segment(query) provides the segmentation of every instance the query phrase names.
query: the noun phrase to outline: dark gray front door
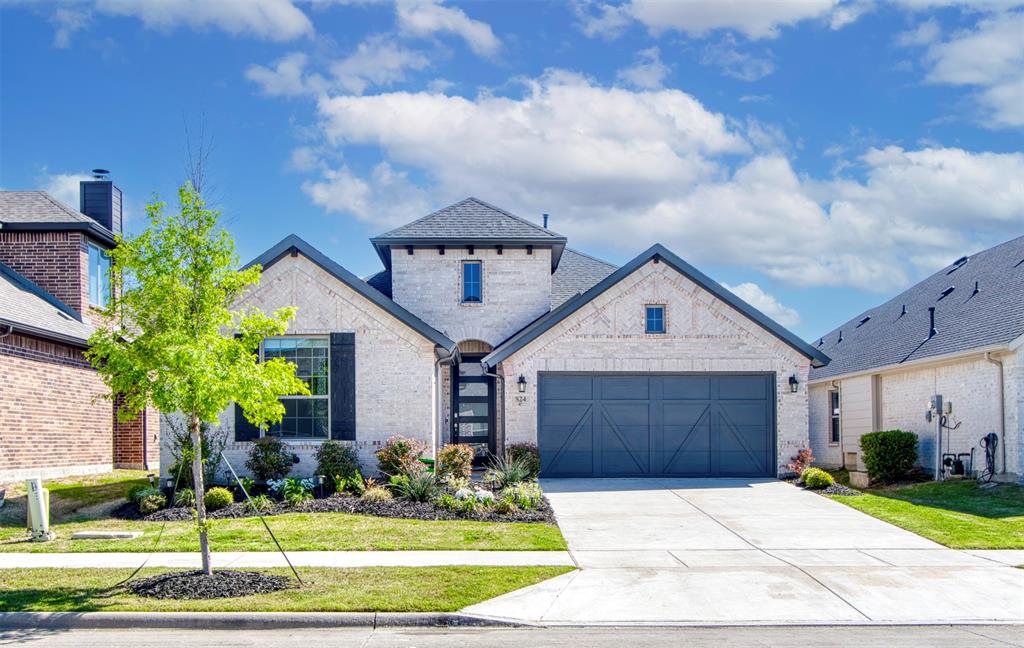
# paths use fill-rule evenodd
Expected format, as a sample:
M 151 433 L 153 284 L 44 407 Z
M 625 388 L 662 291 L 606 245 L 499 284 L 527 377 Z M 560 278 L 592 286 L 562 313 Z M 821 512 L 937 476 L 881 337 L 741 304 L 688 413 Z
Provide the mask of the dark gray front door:
M 495 450 L 494 424 L 495 420 L 495 401 L 494 378 L 486 375 L 480 361 L 484 355 L 463 354 L 460 362 L 453 373 L 453 405 L 452 430 L 453 442 L 471 445 L 475 450 L 477 463 L 483 462 L 489 454 L 493 454 Z
M 774 374 L 585 374 L 541 373 L 539 379 L 538 435 L 543 477 L 735 476 L 740 477 L 774 476 L 776 472 L 774 388 Z

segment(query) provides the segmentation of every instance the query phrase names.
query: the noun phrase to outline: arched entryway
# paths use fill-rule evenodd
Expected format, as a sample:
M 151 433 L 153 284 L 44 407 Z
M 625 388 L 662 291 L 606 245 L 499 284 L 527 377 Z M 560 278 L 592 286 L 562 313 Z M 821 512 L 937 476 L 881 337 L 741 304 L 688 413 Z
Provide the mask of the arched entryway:
M 496 379 L 485 371 L 479 360 L 493 349 L 488 343 L 477 340 L 468 340 L 458 343 L 460 362 L 451 370 L 451 442 L 471 445 L 476 451 L 477 464 L 485 461 L 488 456 L 496 452 L 498 437 L 497 430 L 498 414 Z

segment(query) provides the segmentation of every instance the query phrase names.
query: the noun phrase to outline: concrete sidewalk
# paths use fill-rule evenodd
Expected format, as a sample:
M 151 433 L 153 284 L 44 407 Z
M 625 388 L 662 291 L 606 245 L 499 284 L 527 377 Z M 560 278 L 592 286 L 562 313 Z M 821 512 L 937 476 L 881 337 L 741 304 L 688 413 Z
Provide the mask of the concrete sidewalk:
M 403 567 L 460 565 L 479 566 L 575 566 L 569 553 L 560 551 L 298 551 L 287 553 L 294 566 L 348 568 L 386 566 L 399 566 Z M 200 568 L 200 555 L 195 552 L 161 552 L 152 554 L 142 553 L 0 553 L 0 569 L 27 568 L 135 568 L 145 563 L 147 567 Z M 276 552 L 214 552 L 212 557 L 214 568 L 262 568 L 287 566 L 283 556 Z

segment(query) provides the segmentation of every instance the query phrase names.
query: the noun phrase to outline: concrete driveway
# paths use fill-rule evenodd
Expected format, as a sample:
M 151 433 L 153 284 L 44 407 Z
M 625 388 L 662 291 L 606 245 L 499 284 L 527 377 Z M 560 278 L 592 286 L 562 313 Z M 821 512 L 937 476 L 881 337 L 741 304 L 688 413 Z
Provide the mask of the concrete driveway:
M 543 483 L 579 571 L 467 608 L 467 612 L 493 617 L 543 623 L 896 623 L 1024 620 L 1024 572 L 1002 563 L 990 553 L 951 550 L 828 499 L 775 480 L 681 480 L 548 480 Z

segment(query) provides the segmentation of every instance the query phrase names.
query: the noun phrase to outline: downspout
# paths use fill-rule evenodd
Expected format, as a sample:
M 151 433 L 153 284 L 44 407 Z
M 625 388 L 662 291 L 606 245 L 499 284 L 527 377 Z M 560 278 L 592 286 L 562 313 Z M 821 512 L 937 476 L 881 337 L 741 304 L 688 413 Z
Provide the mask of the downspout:
M 435 459 L 436 457 L 436 451 L 441 445 L 443 430 L 439 424 L 439 420 L 442 415 L 443 410 L 442 395 L 441 367 L 446 365 L 450 366 L 454 365 L 457 360 L 459 354 L 457 346 L 447 354 L 449 355 L 439 357 L 435 360 L 434 375 L 434 386 L 433 390 L 434 394 L 433 402 L 434 414 L 432 424 L 432 435 L 435 441 Z
M 1003 362 L 992 357 L 991 351 L 984 354 L 984 359 L 988 362 L 998 367 L 999 415 L 999 438 L 1001 449 L 1001 459 L 1002 463 L 1001 467 L 1000 474 L 1006 474 L 1006 451 L 1005 428 L 1005 403 Z

